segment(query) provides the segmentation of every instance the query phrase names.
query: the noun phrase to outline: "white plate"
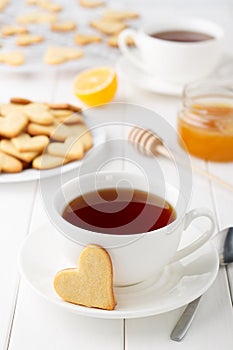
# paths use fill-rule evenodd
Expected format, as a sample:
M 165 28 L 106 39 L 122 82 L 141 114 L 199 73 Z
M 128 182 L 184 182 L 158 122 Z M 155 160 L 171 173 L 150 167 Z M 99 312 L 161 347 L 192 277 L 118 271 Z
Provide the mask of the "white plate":
M 12 174 L 0 174 L 0 183 L 17 183 L 33 181 L 47 178 L 67 173 L 75 169 L 76 169 L 82 164 L 83 160 L 78 160 L 80 161 L 75 161 L 67 164 L 63 166 L 48 170 L 44 170 L 40 171 L 35 169 L 28 169 L 21 171 L 23 172 Z M 93 148 L 102 143 L 105 141 L 105 133 L 103 129 L 104 128 L 93 128 L 92 132 L 93 140 Z
M 217 275 L 219 263 L 218 255 L 216 250 L 212 243 L 208 243 L 197 252 L 178 262 L 165 267 L 157 281 L 152 279 L 137 285 L 129 287 L 115 288 L 115 293 L 117 301 L 116 309 L 112 311 L 103 310 L 75 305 L 61 300 L 55 292 L 53 288 L 53 280 L 55 275 L 59 270 L 70 267 L 63 253 L 59 233 L 49 224 L 31 233 L 25 240 L 20 250 L 19 259 L 19 266 L 22 276 L 37 293 L 48 301 L 73 313 L 90 317 L 112 319 L 133 318 L 144 317 L 163 313 L 180 307 L 190 302 L 202 294 L 208 289 L 215 279 Z M 201 233 L 197 230 L 192 228 L 185 236 L 195 236 Z
M 181 96 L 183 90 L 184 84 L 174 84 L 159 80 L 153 75 L 145 72 L 134 65 L 125 58 L 121 57 L 118 62 L 118 68 L 129 80 L 131 82 L 136 86 L 147 91 L 168 95 Z M 232 76 L 233 72 L 233 59 L 232 55 L 225 54 L 222 60 L 217 68 L 207 79 L 228 79 Z

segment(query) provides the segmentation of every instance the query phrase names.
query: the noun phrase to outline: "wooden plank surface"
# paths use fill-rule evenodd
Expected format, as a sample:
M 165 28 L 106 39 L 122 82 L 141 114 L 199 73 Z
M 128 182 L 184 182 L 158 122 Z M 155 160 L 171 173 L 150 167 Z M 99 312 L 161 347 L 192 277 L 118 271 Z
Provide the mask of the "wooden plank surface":
M 232 310 L 228 282 L 232 286 L 233 276 L 233 267 L 228 269 L 228 281 L 226 273 L 222 270 L 212 287 L 208 291 L 201 302 L 197 315 L 189 332 L 183 343 L 177 344 L 169 340 L 169 334 L 183 310 L 183 308 L 158 316 L 135 320 L 119 321 L 98 320 L 81 317 L 67 313 L 49 304 L 38 296 L 22 281 L 18 290 L 18 277 L 16 260 L 19 247 L 26 234 L 48 220 L 35 183 L 15 185 L 0 185 L 1 231 L 5 233 L 0 236 L 0 272 L 2 276 L 0 294 L 0 349 L 23 350 L 48 348 L 59 350 L 64 348 L 75 349 L 114 349 L 140 350 L 157 348 L 169 350 L 178 347 L 182 349 L 208 349 L 231 348 L 233 344 L 232 328 L 233 324 Z M 73 103 L 78 102 L 72 92 L 72 82 L 76 72 L 44 74 L 34 72 L 34 74 L 17 74 L 1 75 L 1 100 L 5 101 L 13 95 L 40 100 L 69 101 Z M 184 16 L 189 15 L 207 17 L 215 20 L 224 26 L 227 32 L 226 41 L 227 50 L 232 46 L 233 38 L 230 34 L 232 29 L 233 6 L 231 1 L 220 2 L 207 0 L 205 7 L 202 1 L 197 1 L 187 4 L 180 0 L 179 5 L 175 5 L 173 1 L 165 1 L 163 5 L 157 1 L 148 0 L 144 2 L 138 0 L 134 2 L 135 9 L 144 12 L 145 18 L 159 19 L 163 16 L 178 14 Z M 177 114 L 180 104 L 180 98 L 158 95 L 143 91 L 132 86 L 125 77 L 119 76 L 119 86 L 116 101 L 139 104 L 160 113 L 175 129 Z M 190 207 L 199 206 L 206 206 L 212 209 L 215 214 L 219 229 L 228 225 L 233 225 L 231 210 L 233 202 L 232 195 L 196 175 L 193 182 L 194 186 Z M 197 159 L 193 162 L 232 183 L 232 164 L 213 164 L 207 165 Z M 131 9 L 133 4 L 129 1 L 123 1 L 123 5 Z M 99 121 L 106 121 L 108 116 L 100 115 Z M 115 169 L 119 164 L 110 164 Z M 150 10 L 154 5 L 154 11 Z M 201 222 L 196 225 L 202 226 Z
M 52 350 L 61 350 L 68 349 L 72 350 L 79 349 L 85 350 L 92 349 L 109 349 L 118 350 L 123 348 L 123 321 L 98 319 L 79 316 L 63 310 L 45 301 L 40 297 L 23 282 L 21 283 L 16 312 L 14 326 L 12 333 L 9 350 L 17 350 L 21 348 L 27 350 L 32 349 L 39 350 L 48 348 Z
M 11 330 L 14 314 L 15 303 L 17 299 L 18 287 L 18 282 L 19 278 L 17 268 L 17 262 L 18 250 L 24 237 L 27 235 L 30 223 L 31 213 L 34 203 L 37 184 L 35 183 L 30 183 L 28 184 L 0 184 L 0 202 L 1 222 L 0 226 L 1 230 L 0 239 L 0 273 L 1 277 L 0 300 L 0 308 L 1 312 L 0 319 L 0 349 L 3 349 L 7 345 Z

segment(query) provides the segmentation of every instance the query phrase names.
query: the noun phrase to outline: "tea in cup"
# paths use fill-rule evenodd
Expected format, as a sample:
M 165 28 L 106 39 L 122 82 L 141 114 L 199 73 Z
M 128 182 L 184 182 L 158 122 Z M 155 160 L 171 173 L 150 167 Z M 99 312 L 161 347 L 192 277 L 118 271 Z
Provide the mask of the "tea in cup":
M 99 172 L 80 176 L 62 185 L 55 195 L 52 210 L 52 216 L 53 222 L 63 237 L 64 252 L 71 265 L 76 265 L 82 249 L 89 244 L 96 244 L 105 248 L 112 258 L 114 286 L 127 286 L 142 282 L 160 273 L 164 267 L 172 261 L 176 261 L 192 253 L 210 239 L 214 230 L 214 218 L 208 209 L 201 208 L 192 210 L 186 213 L 187 204 L 177 188 L 165 183 L 165 195 L 156 180 L 148 188 L 148 184 L 143 176 L 125 172 Z M 209 229 L 203 233 L 198 239 L 181 250 L 177 249 L 183 233 L 194 219 L 205 216 L 210 220 Z
M 119 37 L 119 46 L 122 53 L 128 61 L 143 70 L 155 76 L 156 79 L 168 82 L 181 84 L 186 83 L 203 78 L 213 72 L 220 60 L 222 55 L 223 33 L 223 29 L 218 25 L 210 21 L 206 20 L 192 18 L 188 19 L 178 19 L 145 25 L 143 29 L 139 31 L 128 29 L 122 31 Z M 136 54 L 134 50 L 130 49 L 127 45 L 127 39 L 129 36 L 133 39 L 141 57 Z

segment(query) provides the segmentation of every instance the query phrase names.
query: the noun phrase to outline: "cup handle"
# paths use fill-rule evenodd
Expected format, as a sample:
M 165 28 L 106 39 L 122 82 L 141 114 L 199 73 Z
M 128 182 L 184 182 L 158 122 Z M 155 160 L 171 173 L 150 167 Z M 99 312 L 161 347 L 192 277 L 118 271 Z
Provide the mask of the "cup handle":
M 126 40 L 129 36 L 130 37 L 134 40 L 136 47 L 137 45 L 137 37 L 138 35 L 136 31 L 131 29 L 124 29 L 120 34 L 118 40 L 118 42 L 120 50 L 125 57 L 132 63 L 141 69 L 145 69 L 145 67 L 140 59 L 137 58 L 132 51 L 128 46 L 126 42 Z
M 200 237 L 190 244 L 184 248 L 180 250 L 177 251 L 171 262 L 175 262 L 194 252 L 202 246 L 210 239 L 214 232 L 215 226 L 215 222 L 211 211 L 205 208 L 201 208 L 199 209 L 194 209 L 189 212 L 185 215 L 184 230 L 186 230 L 193 220 L 200 217 L 206 217 L 208 218 L 210 222 L 210 226 L 208 230 L 203 233 Z

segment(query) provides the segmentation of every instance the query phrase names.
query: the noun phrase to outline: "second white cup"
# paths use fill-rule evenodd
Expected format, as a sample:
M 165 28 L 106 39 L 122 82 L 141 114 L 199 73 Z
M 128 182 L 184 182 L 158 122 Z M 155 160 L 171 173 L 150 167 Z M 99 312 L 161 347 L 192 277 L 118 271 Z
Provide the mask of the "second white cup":
M 196 19 L 192 18 L 190 19 L 181 19 L 165 21 L 160 23 L 145 25 L 143 29 L 136 31 L 131 29 L 127 29 L 122 32 L 119 37 L 119 47 L 122 53 L 128 61 L 144 71 L 154 75 L 156 79 L 173 83 L 186 83 L 203 78 L 213 72 L 220 60 L 222 55 L 223 29 L 218 25 L 208 20 Z M 182 41 L 166 40 L 154 37 L 156 33 L 167 32 L 183 31 L 197 33 L 207 35 L 211 37 L 207 40 L 199 41 Z M 139 50 L 140 58 L 135 52 L 127 46 L 127 37 L 131 37 Z

